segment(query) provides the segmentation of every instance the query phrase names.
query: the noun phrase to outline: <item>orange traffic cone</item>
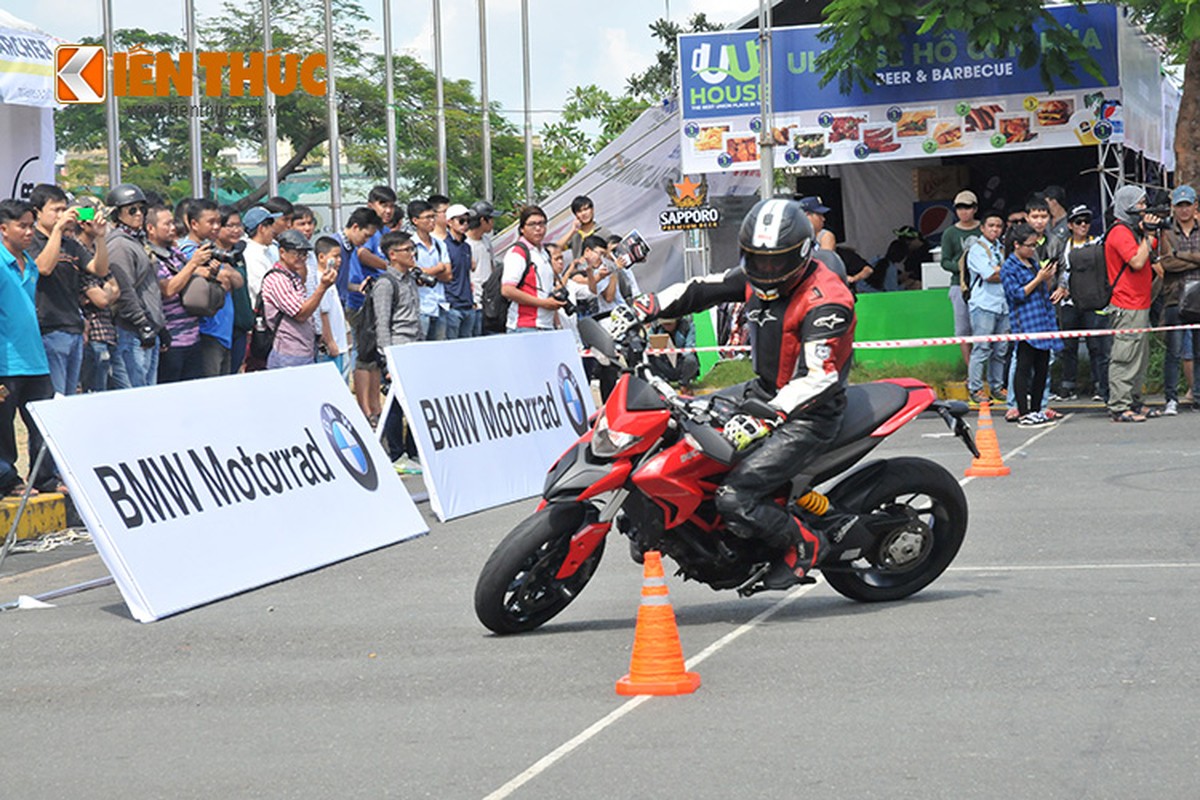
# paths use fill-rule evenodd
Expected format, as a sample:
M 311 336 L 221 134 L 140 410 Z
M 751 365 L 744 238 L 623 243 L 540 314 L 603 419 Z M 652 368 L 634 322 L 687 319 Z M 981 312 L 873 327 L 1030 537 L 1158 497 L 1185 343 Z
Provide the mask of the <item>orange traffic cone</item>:
M 981 455 L 973 460 L 970 467 L 965 470 L 965 476 L 991 477 L 1004 476 L 1010 474 L 1010 468 L 1004 464 L 1000 450 L 990 411 L 990 402 L 985 400 L 980 404 L 978 424 L 978 429 L 975 439 L 976 443 Z
M 616 693 L 623 695 L 676 695 L 694 692 L 700 686 L 700 675 L 686 671 L 675 616 L 670 602 L 660 552 L 647 550 L 644 555 L 644 579 L 629 673 L 616 683 Z

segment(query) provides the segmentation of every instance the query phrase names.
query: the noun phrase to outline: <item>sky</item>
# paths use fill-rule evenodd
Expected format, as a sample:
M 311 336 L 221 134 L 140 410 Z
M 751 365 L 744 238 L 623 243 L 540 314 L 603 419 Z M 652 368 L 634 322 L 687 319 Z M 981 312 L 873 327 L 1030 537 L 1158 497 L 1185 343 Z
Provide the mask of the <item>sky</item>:
M 528 0 L 530 20 L 531 103 L 535 132 L 543 123 L 552 122 L 571 88 L 593 84 L 614 93 L 622 92 L 626 77 L 651 65 L 658 45 L 649 32 L 649 23 L 666 15 L 683 25 L 694 13 L 703 12 L 714 22 L 728 23 L 758 11 L 757 0 L 579 0 Z M 520 21 L 521 0 L 486 0 L 490 99 L 501 104 L 508 118 L 520 128 L 523 116 Z M 38 0 L 33 3 L 0 0 L 0 8 L 68 42 L 102 34 L 101 0 Z M 478 14 L 476 0 L 441 0 L 444 75 L 448 79 L 468 79 L 479 89 Z M 432 67 L 432 0 L 392 0 L 393 50 L 414 55 Z M 115 28 L 135 27 L 184 35 L 184 1 L 112 0 Z M 382 53 L 382 0 L 359 0 L 372 19 L 368 25 L 376 39 L 363 45 Z M 222 0 L 194 0 L 199 18 L 219 15 Z M 255 0 L 239 0 L 249 13 L 260 14 L 260 3 Z

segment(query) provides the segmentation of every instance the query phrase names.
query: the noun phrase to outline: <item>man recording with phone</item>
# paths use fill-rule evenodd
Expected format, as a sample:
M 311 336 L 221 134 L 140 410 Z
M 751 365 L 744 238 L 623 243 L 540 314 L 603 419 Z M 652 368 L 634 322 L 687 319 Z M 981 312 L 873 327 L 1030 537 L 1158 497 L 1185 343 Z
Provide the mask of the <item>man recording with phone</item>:
M 1149 328 L 1153 278 L 1162 272 L 1154 257 L 1158 239 L 1150 232 L 1161 229 L 1162 219 L 1146 208 L 1146 191 L 1141 187 L 1128 185 L 1116 190 L 1113 201 L 1115 220 L 1108 232 L 1104 244 L 1106 268 L 1112 292 L 1107 314 L 1113 330 L 1127 331 Z M 1114 335 L 1109 364 L 1109 394 L 1108 409 L 1114 422 L 1140 422 L 1163 415 L 1161 409 L 1151 409 L 1143 403 L 1142 390 L 1149 358 L 1149 337 L 1147 333 L 1118 333 Z

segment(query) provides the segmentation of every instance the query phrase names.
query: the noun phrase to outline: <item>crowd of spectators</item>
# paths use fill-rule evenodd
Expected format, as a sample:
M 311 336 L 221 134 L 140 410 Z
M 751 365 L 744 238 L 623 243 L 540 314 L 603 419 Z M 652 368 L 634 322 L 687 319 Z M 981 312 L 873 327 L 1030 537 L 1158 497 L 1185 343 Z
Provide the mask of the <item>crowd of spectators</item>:
M 244 210 L 196 197 L 169 208 L 161 197 L 130 183 L 110 189 L 103 202 L 91 197 L 71 198 L 55 185 L 37 185 L 28 200 L 0 203 L 0 376 L 5 395 L 0 404 L 0 494 L 25 490 L 13 467 L 18 457 L 14 420 L 19 413 L 29 431 L 31 464 L 43 443 L 27 411 L 28 402 L 79 392 L 97 392 L 329 361 L 340 369 L 373 427 L 381 418 L 386 376 L 385 347 L 408 342 L 467 338 L 487 334 L 573 328 L 578 314 L 601 315 L 637 294 L 636 280 L 612 253 L 617 238 L 596 223 L 591 199 L 579 196 L 572 206 L 577 221 L 559 243 L 545 242 L 547 215 L 536 205 L 519 210 L 517 244 L 505 254 L 496 254 L 492 231 L 499 212 L 484 199 L 469 206 L 438 194 L 400 206 L 391 187 L 374 186 L 364 206 L 351 210 L 341 227 L 321 234 L 313 210 L 276 196 Z M 419 471 L 415 448 L 400 413 L 392 413 L 384 439 L 403 472 Z M 498 271 L 494 300 L 508 307 L 490 331 L 484 326 L 485 283 Z M 36 491 L 63 491 L 49 458 L 32 482 Z M 615 370 L 590 367 L 606 394 L 615 382 Z M 697 370 L 671 368 L 679 380 L 690 382 Z

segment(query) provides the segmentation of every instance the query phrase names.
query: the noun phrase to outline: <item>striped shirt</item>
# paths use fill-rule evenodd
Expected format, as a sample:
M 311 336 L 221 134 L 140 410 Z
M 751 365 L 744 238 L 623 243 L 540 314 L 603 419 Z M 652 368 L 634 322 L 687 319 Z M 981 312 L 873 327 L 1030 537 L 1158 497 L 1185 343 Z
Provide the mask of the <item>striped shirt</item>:
M 186 281 L 176 294 L 162 297 L 162 306 L 167 328 L 171 337 L 171 349 L 186 348 L 199 342 L 199 318 L 188 314 L 183 308 L 180 295 L 186 285 Z M 155 262 L 158 281 L 167 281 L 181 271 L 188 261 L 179 249 L 173 246 L 168 249 L 152 245 L 151 252 Z
M 307 297 L 303 280 L 295 273 L 285 269 L 281 264 L 277 266 L 262 279 L 261 291 L 265 315 L 269 325 L 277 329 L 272 350 L 280 355 L 315 357 L 316 328 L 312 316 L 302 322 L 295 319 Z

